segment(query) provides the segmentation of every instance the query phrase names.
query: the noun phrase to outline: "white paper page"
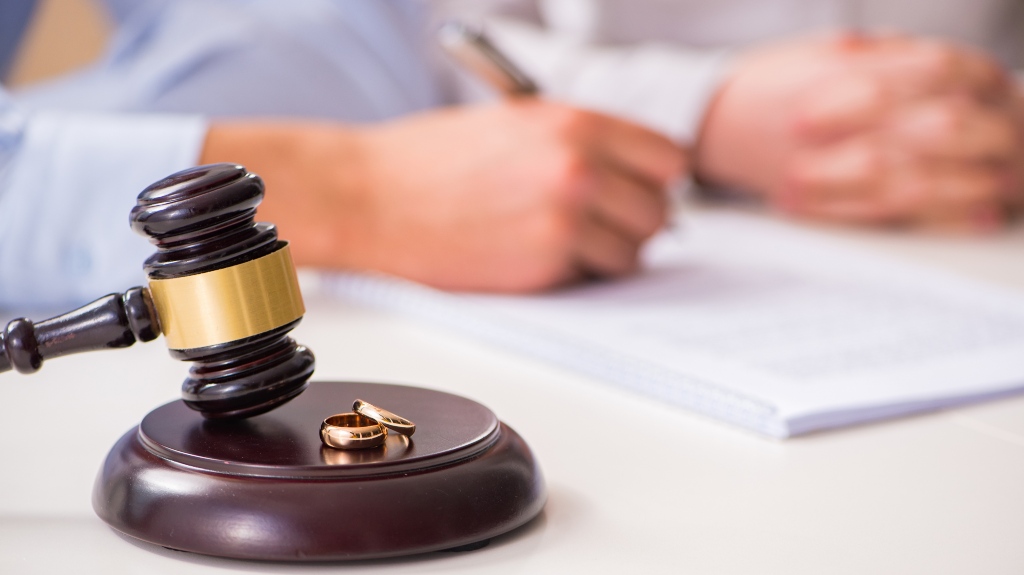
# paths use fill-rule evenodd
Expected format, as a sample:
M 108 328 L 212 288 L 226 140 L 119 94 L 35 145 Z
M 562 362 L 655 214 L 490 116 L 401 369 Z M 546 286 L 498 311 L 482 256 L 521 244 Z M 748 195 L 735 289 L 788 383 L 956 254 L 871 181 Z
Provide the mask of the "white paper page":
M 766 433 L 780 436 L 932 407 L 1024 388 L 1024 298 L 940 273 L 899 264 L 824 240 L 819 234 L 739 214 L 703 214 L 692 217 L 683 233 L 665 233 L 649 247 L 645 272 L 626 280 L 586 285 L 549 294 L 526 297 L 464 295 L 450 296 L 430 291 L 404 307 L 408 310 L 542 357 Z M 372 298 L 386 305 L 394 297 Z

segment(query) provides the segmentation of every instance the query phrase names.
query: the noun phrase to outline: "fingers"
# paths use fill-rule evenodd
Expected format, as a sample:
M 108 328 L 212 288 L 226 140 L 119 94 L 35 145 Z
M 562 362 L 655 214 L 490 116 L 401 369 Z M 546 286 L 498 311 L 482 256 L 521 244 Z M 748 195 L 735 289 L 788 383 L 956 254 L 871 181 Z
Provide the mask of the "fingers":
M 581 196 L 585 199 L 578 206 L 579 227 L 575 252 L 575 262 L 585 274 L 607 277 L 618 276 L 635 271 L 639 249 L 643 242 L 661 228 L 667 218 L 668 206 L 667 186 L 683 175 L 687 163 L 684 150 L 665 137 L 637 125 L 594 113 L 573 110 L 569 117 L 567 134 L 572 149 L 583 150 L 587 189 Z
M 571 149 L 585 150 L 596 160 L 609 163 L 655 185 L 663 187 L 682 176 L 688 168 L 687 156 L 684 149 L 659 133 L 622 119 L 547 101 L 534 99 L 526 99 L 506 104 L 529 116 L 538 125 L 554 130 Z
M 885 83 L 878 78 L 866 73 L 853 73 L 838 78 L 834 81 L 824 85 L 807 97 L 796 119 L 796 128 L 798 135 L 809 141 L 827 141 L 842 137 L 874 126 L 881 122 L 892 106 L 891 95 Z
M 594 169 L 597 173 L 595 189 L 591 201 L 591 212 L 624 237 L 637 241 L 643 241 L 658 231 L 666 222 L 669 204 L 667 193 L 662 188 L 640 180 L 628 173 L 607 165 L 601 165 Z
M 836 97 L 806 111 L 816 121 L 815 128 L 829 127 L 833 139 L 809 140 L 791 159 L 783 183 L 772 197 L 782 210 L 802 216 L 857 223 L 905 222 L 930 228 L 987 230 L 1001 225 L 1004 213 L 1020 194 L 1018 178 L 1024 158 L 1024 138 L 1011 110 L 997 104 L 987 104 L 961 92 L 921 98 L 883 114 L 884 120 L 856 128 L 856 123 L 869 124 L 872 105 L 885 99 L 862 89 L 861 96 Z
M 923 169 L 914 175 L 917 181 L 908 184 L 918 186 L 918 195 L 924 198 L 922 214 L 935 216 L 950 221 L 964 221 L 973 222 L 979 215 L 1000 211 L 1005 190 L 1005 182 L 999 170 L 978 166 L 958 166 L 934 166 L 929 169 Z
M 576 258 L 580 270 L 589 275 L 601 277 L 615 277 L 635 271 L 638 263 L 638 254 L 643 242 L 659 230 L 666 221 L 668 209 L 668 198 L 662 187 L 640 179 L 633 174 L 606 163 L 601 163 L 593 168 L 594 174 L 588 205 L 582 206 Z
M 623 235 L 596 215 L 588 214 L 580 221 L 579 242 L 576 252 L 576 260 L 580 268 L 589 275 L 600 277 L 614 277 L 629 274 L 637 268 L 640 243 Z
M 860 137 L 804 151 L 795 159 L 781 191 L 776 196 L 776 205 L 785 212 L 797 216 L 849 223 L 879 223 L 889 221 L 902 214 L 883 197 L 887 186 L 886 177 L 892 173 L 892 162 L 884 157 L 877 141 L 870 137 Z
M 870 198 L 880 190 L 888 162 L 883 158 L 878 142 L 872 137 L 860 137 L 846 140 L 832 145 L 816 147 L 799 153 L 792 163 L 778 198 L 781 207 L 788 211 L 801 211 L 809 206 L 855 199 L 861 200 Z
M 1005 71 L 991 58 L 970 48 L 932 40 L 899 36 L 875 36 L 851 42 L 833 76 L 805 96 L 796 123 L 797 135 L 813 141 L 835 138 L 875 126 L 886 120 L 887 115 L 923 99 L 944 95 L 967 95 L 987 104 L 1004 104 L 1013 98 L 1012 85 Z
M 982 163 L 919 161 L 878 150 L 876 141 L 866 138 L 804 153 L 796 164 L 785 189 L 778 196 L 778 205 L 785 211 L 799 216 L 851 223 L 914 223 L 933 227 L 987 230 L 1001 223 L 1000 217 L 1008 190 L 1005 169 Z
M 952 90 L 964 90 L 986 99 L 995 99 L 1004 96 L 1010 85 L 1006 74 L 996 62 L 984 54 L 968 47 L 928 39 L 904 37 L 891 37 L 878 40 L 862 52 L 859 64 L 863 70 L 877 74 L 898 93 L 904 96 L 918 96 Z
M 948 232 L 963 232 L 986 233 L 998 230 L 1004 226 L 1007 218 L 1007 211 L 1001 203 L 986 200 L 970 203 L 944 203 L 938 202 L 927 204 L 925 208 L 908 219 L 909 223 L 920 229 Z
M 664 136 L 635 124 L 595 114 L 592 118 L 594 126 L 581 136 L 587 139 L 589 145 L 596 157 L 634 175 L 638 178 L 658 187 L 663 188 L 676 179 L 680 178 L 688 168 L 686 154 L 682 148 Z
M 923 156 L 939 159 L 1003 163 L 1012 161 L 1022 146 L 1019 135 L 1013 123 L 1002 111 L 981 105 L 969 98 L 953 96 L 931 99 L 904 111 L 892 120 L 892 130 L 896 139 Z

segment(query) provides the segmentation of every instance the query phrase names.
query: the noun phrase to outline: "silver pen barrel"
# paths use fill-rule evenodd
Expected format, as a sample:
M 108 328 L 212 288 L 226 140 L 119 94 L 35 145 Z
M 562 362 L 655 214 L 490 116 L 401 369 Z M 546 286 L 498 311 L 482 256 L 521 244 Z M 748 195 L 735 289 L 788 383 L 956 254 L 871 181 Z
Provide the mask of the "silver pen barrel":
M 499 50 L 487 37 L 481 29 L 459 21 L 448 21 L 438 31 L 437 37 L 440 44 L 451 57 L 464 67 L 505 95 L 516 96 L 529 96 L 538 94 L 538 87 L 532 79 Z

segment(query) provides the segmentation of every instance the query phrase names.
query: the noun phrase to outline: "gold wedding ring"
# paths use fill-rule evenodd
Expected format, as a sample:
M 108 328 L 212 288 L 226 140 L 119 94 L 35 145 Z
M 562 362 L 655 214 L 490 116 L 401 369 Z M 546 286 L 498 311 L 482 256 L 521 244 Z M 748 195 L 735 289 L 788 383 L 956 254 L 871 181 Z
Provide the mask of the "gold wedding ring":
M 361 414 L 349 412 L 330 416 L 323 421 L 320 430 L 320 436 L 323 443 L 329 447 L 341 449 L 359 449 L 377 447 L 384 444 L 388 433 L 379 423 Z
M 412 436 L 417 426 L 411 421 L 367 402 L 357 399 L 352 406 L 355 412 L 351 412 L 333 415 L 323 420 L 320 430 L 320 437 L 325 446 L 340 449 L 361 449 L 381 446 L 385 443 L 389 429 L 402 435 L 404 440 L 408 443 L 407 437 Z
M 388 429 L 410 437 L 415 433 L 416 425 L 411 421 L 386 410 L 380 408 L 362 400 L 357 399 L 352 406 L 354 411 L 371 419 Z

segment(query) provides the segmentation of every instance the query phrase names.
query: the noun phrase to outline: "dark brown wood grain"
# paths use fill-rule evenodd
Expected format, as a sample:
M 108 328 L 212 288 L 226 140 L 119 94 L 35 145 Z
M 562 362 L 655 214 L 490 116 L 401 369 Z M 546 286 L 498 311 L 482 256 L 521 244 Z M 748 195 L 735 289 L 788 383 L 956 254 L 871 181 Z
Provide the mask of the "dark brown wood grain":
M 181 171 L 149 186 L 140 195 L 129 217 L 132 229 L 152 241 L 157 251 L 142 264 L 150 279 L 171 279 L 227 268 L 260 258 L 284 247 L 272 224 L 254 222 L 256 208 L 265 194 L 262 180 L 238 164 L 214 164 Z M 185 404 L 209 418 L 245 418 L 271 410 L 302 392 L 316 364 L 312 352 L 287 336 L 297 321 L 248 338 L 195 349 L 171 350 L 172 357 L 193 363 L 181 390 Z M 0 372 L 14 369 L 23 373 L 37 372 L 44 360 L 71 353 L 129 346 L 136 341 L 149 341 L 159 336 L 159 320 L 145 288 L 133 288 L 122 295 L 113 293 L 70 313 L 38 323 L 24 318 L 11 321 L 0 335 Z
M 79 352 L 128 347 L 138 341 L 146 342 L 154 339 L 160 334 L 152 304 L 143 288 L 135 287 L 122 294 L 110 294 L 69 313 L 37 323 L 25 318 L 12 320 L 0 334 L 0 372 L 14 369 L 22 373 L 32 373 L 40 369 L 44 360 Z
M 282 247 L 273 224 L 255 222 L 256 208 L 264 196 L 264 185 L 261 179 L 241 166 L 232 164 L 213 164 L 185 170 L 148 186 L 140 195 L 130 215 L 131 229 L 149 238 L 158 251 L 143 264 L 150 279 L 171 279 L 234 266 L 264 256 Z M 186 405 L 210 418 L 240 418 L 264 413 L 293 398 L 304 390 L 315 366 L 314 356 L 309 349 L 299 345 L 287 335 L 298 321 L 249 338 L 202 348 L 171 351 L 172 356 L 192 363 L 189 376 L 181 387 Z
M 539 513 L 545 502 L 545 485 L 538 465 L 525 441 L 483 405 L 459 396 L 417 387 L 348 382 L 315 382 L 299 398 L 267 414 L 243 420 L 219 421 L 205 419 L 176 401 L 156 409 L 114 446 L 97 477 L 92 506 L 103 520 L 122 533 L 157 545 L 190 552 L 252 560 L 311 561 L 383 558 L 457 548 L 469 549 L 529 521 Z M 323 447 L 318 430 L 323 419 L 348 409 L 358 397 L 415 421 L 418 432 L 411 438 L 392 433 L 384 447 L 349 451 Z

